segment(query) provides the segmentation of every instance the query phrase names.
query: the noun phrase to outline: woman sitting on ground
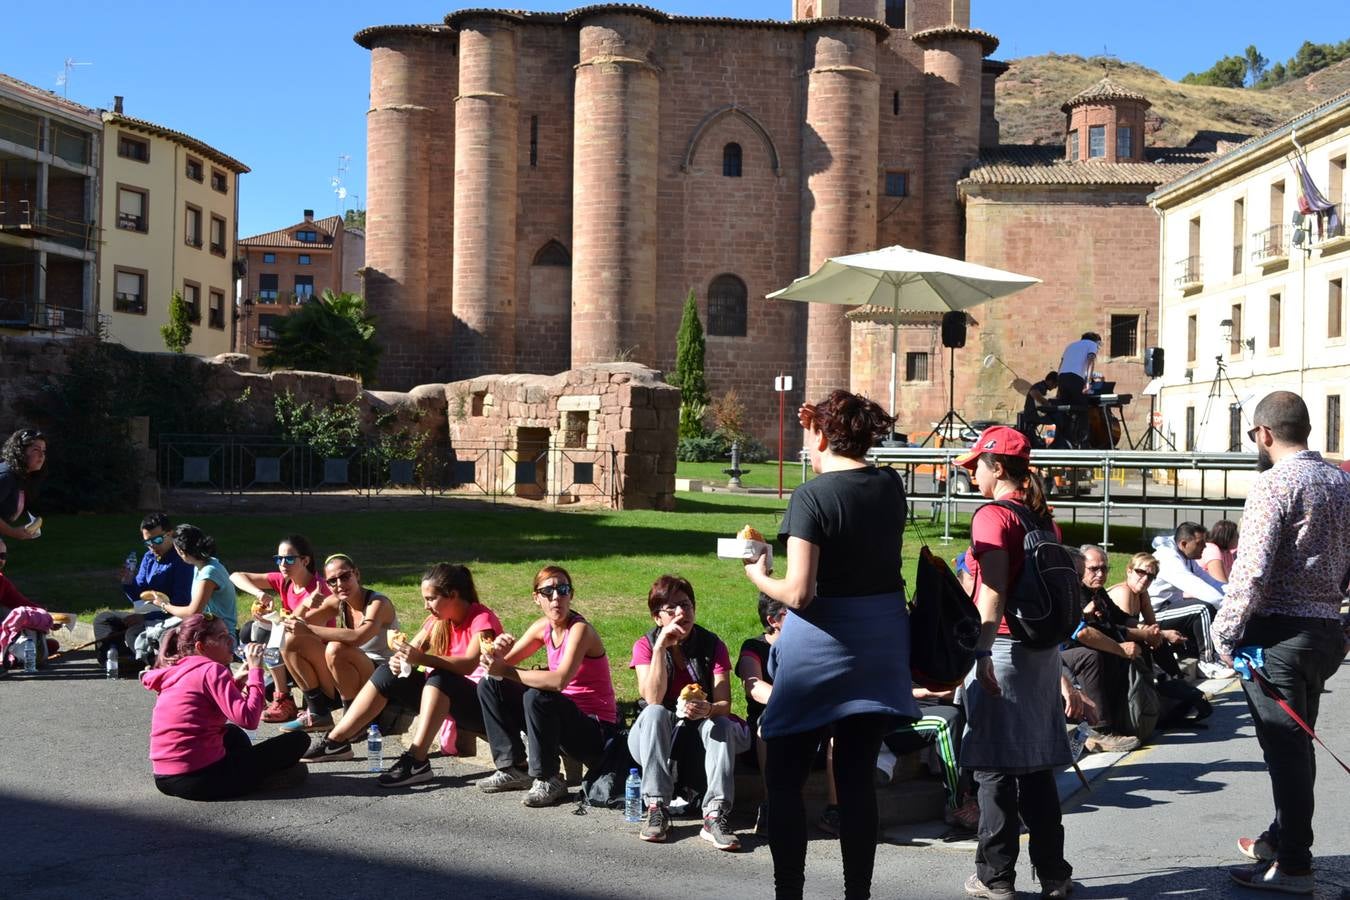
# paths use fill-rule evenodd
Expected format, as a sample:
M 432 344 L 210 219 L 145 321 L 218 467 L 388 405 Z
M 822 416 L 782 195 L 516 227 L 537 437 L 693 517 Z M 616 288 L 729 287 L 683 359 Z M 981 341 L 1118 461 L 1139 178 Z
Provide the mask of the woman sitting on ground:
M 321 622 L 330 628 L 337 623 L 333 617 L 337 604 L 323 579 L 318 577 L 317 560 L 311 543 L 302 535 L 292 534 L 280 541 L 274 560 L 278 571 L 263 573 L 233 573 L 230 578 L 236 588 L 255 597 L 251 621 L 241 633 L 241 641 L 270 642 L 273 619 L 296 615 L 310 623 Z M 273 723 L 289 722 L 298 718 L 298 710 L 291 697 L 288 685 L 288 670 L 305 693 L 308 710 L 315 716 L 331 715 L 331 709 L 336 706 L 336 686 L 324 662 L 322 650 L 302 647 L 300 653 L 288 653 L 284 642 L 281 647 L 282 665 L 271 667 L 274 689 L 272 701 L 263 712 L 262 721 Z
M 189 603 L 179 606 L 167 600 L 150 601 L 167 615 L 184 619 L 199 613 L 209 613 L 224 621 L 232 637 L 236 633 L 237 592 L 229 574 L 221 562 L 215 557 L 216 547 L 215 541 L 198 527 L 188 524 L 181 524 L 172 531 L 172 543 L 179 556 L 195 568 Z
M 165 635 L 159 666 L 142 674 L 143 686 L 159 694 L 151 718 L 150 753 L 156 786 L 163 794 L 194 800 L 218 800 L 241 796 L 263 787 L 265 779 L 294 767 L 307 744 L 303 735 L 283 734 L 253 746 L 243 730 L 257 728 L 263 704 L 262 645 L 255 643 L 246 647 L 247 681 L 242 693 L 229 670 L 235 634 L 220 617 L 195 613 Z
M 454 715 L 459 728 L 481 734 L 485 729 L 475 683 L 482 678 L 480 638 L 494 639 L 503 630 L 496 614 L 480 603 L 469 568 L 442 562 L 432 567 L 422 578 L 421 591 L 428 617 L 412 640 L 398 636 L 394 653 L 388 662 L 379 666 L 351 704 L 337 727 L 323 737 L 316 737 L 302 761 L 313 762 L 352 759 L 351 741 L 357 739 L 391 702 L 406 710 L 418 710 L 417 724 L 411 736 L 411 746 L 378 779 L 379 786 L 391 788 L 420 784 L 435 777 L 427 755 L 433 738 L 446 715 Z
M 522 802 L 527 807 L 553 806 L 567 798 L 568 790 L 560 773 L 559 751 L 590 766 L 598 762 L 617 724 L 618 717 L 608 658 L 599 634 L 583 616 L 572 609 L 574 594 L 571 576 L 560 566 L 546 566 L 535 575 L 533 596 L 543 615 L 517 639 L 508 634 L 497 638 L 493 654 L 483 654 L 482 662 L 490 677 L 478 682 L 478 695 L 497 773 L 478 783 L 481 790 L 489 793 L 530 788 Z M 517 668 L 542 648 L 546 651 L 547 670 Z M 528 738 L 528 754 L 520 736 L 523 730 Z M 521 761 L 528 760 L 528 773 Z
M 363 587 L 360 580 L 360 572 L 350 557 L 344 554 L 333 554 L 325 562 L 325 581 L 338 604 L 338 623 L 336 627 L 312 625 L 300 617 L 290 616 L 282 622 L 287 634 L 282 654 L 307 661 L 322 658 L 344 706 L 354 700 L 377 666 L 390 658 L 391 653 L 385 633 L 399 628 L 394 604 L 387 596 Z M 326 730 L 334 726 L 331 711 L 326 714 L 315 714 L 312 709 L 306 709 L 293 721 L 282 725 L 283 730 Z
M 1159 570 L 1158 560 L 1150 553 L 1142 552 L 1135 554 L 1128 563 L 1125 581 L 1109 588 L 1108 593 L 1119 615 L 1103 615 L 1108 621 L 1117 621 L 1124 629 L 1125 639 L 1143 642 L 1149 649 L 1153 662 L 1172 678 L 1181 678 L 1182 674 L 1173 648 L 1186 644 L 1186 636 L 1179 631 L 1161 628 L 1156 620 L 1148 589 Z
M 1201 564 L 1209 575 L 1223 583 L 1227 582 L 1234 563 L 1238 544 L 1238 525 L 1234 521 L 1223 519 L 1214 523 L 1207 533 L 1205 546 L 1200 559 Z
M 746 698 L 747 724 L 755 760 L 762 777 L 765 767 L 765 743 L 760 739 L 758 727 L 759 719 L 772 693 L 773 680 L 769 672 L 768 661 L 772 646 L 777 641 L 788 610 L 785 605 L 759 591 L 757 605 L 758 614 L 763 628 L 763 634 L 745 640 L 742 644 L 737 659 L 735 670 L 742 683 Z M 762 801 L 759 806 L 756 817 L 755 835 L 767 836 L 769 832 L 767 801 Z

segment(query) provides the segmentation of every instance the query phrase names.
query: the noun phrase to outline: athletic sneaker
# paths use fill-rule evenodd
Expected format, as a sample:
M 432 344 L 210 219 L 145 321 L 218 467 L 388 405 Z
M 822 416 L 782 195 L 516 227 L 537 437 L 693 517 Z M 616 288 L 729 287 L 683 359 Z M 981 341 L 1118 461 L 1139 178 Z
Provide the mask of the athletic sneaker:
M 944 814 L 944 821 L 949 825 L 969 831 L 974 831 L 978 829 L 979 817 L 979 809 L 977 799 L 972 796 L 967 798 L 963 804 L 955 809 L 948 809 Z
M 307 709 L 299 712 L 296 718 L 281 725 L 280 730 L 284 732 L 301 732 L 327 731 L 333 728 L 334 722 L 332 714 L 318 715 L 314 714 L 312 710 Z
M 1263 835 L 1255 839 L 1245 837 L 1237 839 L 1238 849 L 1242 855 L 1254 861 L 1270 862 L 1276 860 L 1277 852 L 1274 846 Z
M 1011 885 L 1003 884 L 987 885 L 982 882 L 976 874 L 971 874 L 964 884 L 965 893 L 970 897 L 981 898 L 987 898 L 987 900 L 1015 900 L 1017 894 Z
M 306 754 L 300 758 L 301 762 L 310 763 L 346 760 L 354 758 L 350 742 L 334 742 L 324 735 L 315 738 Z
M 754 829 L 754 834 L 759 837 L 769 837 L 770 830 L 767 801 L 760 803 L 758 807 Z
M 479 790 L 486 793 L 493 793 L 522 790 L 526 790 L 531 787 L 532 780 L 525 771 L 517 767 L 513 767 L 506 769 L 499 769 L 478 783 Z
M 719 850 L 728 851 L 737 851 L 741 848 L 739 840 L 729 827 L 725 811 L 721 811 L 704 817 L 703 824 L 699 837 L 710 843 Z
M 652 842 L 662 842 L 666 840 L 670 825 L 669 813 L 664 803 L 655 802 L 648 805 L 647 814 L 640 829 L 639 836 L 643 841 Z
M 1311 871 L 1305 874 L 1287 874 L 1280 869 L 1278 862 L 1258 862 L 1251 865 L 1229 868 L 1229 875 L 1234 882 L 1249 888 L 1295 894 L 1312 895 L 1315 891 L 1315 880 Z
M 433 779 L 434 773 L 429 759 L 419 761 L 415 759 L 411 752 L 404 752 L 377 780 L 378 785 L 385 788 L 397 788 L 421 784 Z
M 1094 730 L 1085 743 L 1085 749 L 1094 752 L 1128 752 L 1138 749 L 1141 744 L 1140 740 L 1136 737 L 1128 735 L 1110 734 L 1099 732 Z
M 288 722 L 297 718 L 299 712 L 289 693 L 281 693 L 275 697 L 271 703 L 264 709 L 261 718 L 263 722 L 272 723 L 281 723 Z
M 1200 661 L 1198 664 L 1199 671 L 1208 679 L 1233 679 L 1236 675 L 1234 670 L 1217 662 L 1212 662 Z
M 1064 900 L 1070 896 L 1074 888 L 1074 884 L 1071 877 L 1060 879 L 1049 879 L 1041 881 L 1041 896 L 1045 898 L 1054 898 L 1054 900 Z
M 538 808 L 554 806 L 566 800 L 568 796 L 568 791 L 566 785 L 560 777 L 556 775 L 545 780 L 535 779 L 530 789 L 522 800 L 522 805 L 533 808 Z

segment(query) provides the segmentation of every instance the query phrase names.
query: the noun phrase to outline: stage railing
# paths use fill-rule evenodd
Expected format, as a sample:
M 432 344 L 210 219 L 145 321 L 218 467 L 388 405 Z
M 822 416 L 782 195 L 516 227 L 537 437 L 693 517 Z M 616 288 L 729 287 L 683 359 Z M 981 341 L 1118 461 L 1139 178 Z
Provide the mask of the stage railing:
M 1063 451 L 1033 450 L 1030 461 L 1051 483 L 1062 483 L 1049 498 L 1057 511 L 1070 511 L 1069 521 L 1077 522 L 1080 510 L 1101 514 L 1102 546 L 1109 546 L 1111 526 L 1123 524 L 1120 514 L 1138 512 L 1141 529 L 1165 530 L 1149 523 L 1148 513 L 1155 511 L 1171 512 L 1172 529 L 1187 515 L 1191 517 L 1204 510 L 1223 513 L 1226 517 L 1241 510 L 1246 496 L 1233 496 L 1229 481 L 1230 474 L 1255 472 L 1255 454 L 1116 450 L 1109 451 L 1075 450 Z M 943 517 L 943 542 L 951 540 L 951 525 L 959 507 L 975 508 L 988 501 L 976 492 L 963 471 L 956 471 L 952 461 L 967 450 L 963 447 L 935 448 L 877 448 L 868 452 L 868 461 L 904 470 L 908 496 L 912 504 L 932 503 L 935 514 Z M 1168 472 L 1170 484 L 1153 483 L 1154 473 Z M 1138 473 L 1137 484 L 1129 475 Z

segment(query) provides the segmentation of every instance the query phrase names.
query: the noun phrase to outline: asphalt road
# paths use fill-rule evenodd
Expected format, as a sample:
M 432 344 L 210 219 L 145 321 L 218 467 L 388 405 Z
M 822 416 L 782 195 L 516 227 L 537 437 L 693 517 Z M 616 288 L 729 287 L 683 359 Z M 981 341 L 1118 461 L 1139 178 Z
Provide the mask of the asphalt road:
M 92 659 L 76 657 L 35 680 L 13 675 L 0 680 L 0 815 L 4 836 L 0 864 L 0 893 L 13 898 L 120 897 L 353 897 L 450 895 L 476 898 L 599 897 L 771 897 L 772 863 L 767 846 L 747 837 L 745 853 L 722 854 L 700 841 L 694 821 L 680 822 L 669 845 L 643 845 L 615 811 L 574 816 L 573 806 L 527 811 L 514 795 L 487 796 L 471 787 L 485 771 L 457 760 L 436 760 L 437 781 L 409 791 L 383 792 L 366 772 L 364 759 L 312 767 L 306 783 L 286 791 L 233 802 L 200 805 L 161 796 L 153 787 L 145 748 L 153 696 L 133 681 L 104 682 Z M 1067 851 L 1083 898 L 1182 896 L 1254 896 L 1230 885 L 1222 867 L 1239 863 L 1234 838 L 1258 833 L 1271 816 L 1268 783 L 1240 691 L 1221 693 L 1208 729 L 1164 735 L 1159 743 L 1105 767 L 1099 758 L 1092 790 L 1066 797 Z M 974 862 L 971 845 L 930 842 L 940 826 L 895 832 L 878 853 L 874 894 L 878 898 L 957 898 Z M 1320 751 L 1319 807 L 1316 816 L 1319 898 L 1350 898 L 1350 778 Z M 1350 672 L 1342 672 L 1323 701 L 1320 731 L 1344 757 L 1350 749 Z M 841 896 L 838 844 L 823 838 L 811 841 L 806 891 L 811 898 Z M 1024 896 L 1036 887 L 1024 856 L 1018 877 Z

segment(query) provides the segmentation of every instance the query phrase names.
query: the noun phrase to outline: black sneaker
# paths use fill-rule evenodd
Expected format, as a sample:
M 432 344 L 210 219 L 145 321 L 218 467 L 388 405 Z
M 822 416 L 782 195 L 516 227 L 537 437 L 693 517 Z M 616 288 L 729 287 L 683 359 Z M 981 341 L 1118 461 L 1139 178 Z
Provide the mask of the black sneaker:
M 410 752 L 404 752 L 377 780 L 378 785 L 385 788 L 397 788 L 424 783 L 433 779 L 434 773 L 429 760 L 417 761 Z
M 308 763 L 347 760 L 354 758 L 350 742 L 334 742 L 325 735 L 314 739 L 308 751 L 300 758 L 300 762 Z

